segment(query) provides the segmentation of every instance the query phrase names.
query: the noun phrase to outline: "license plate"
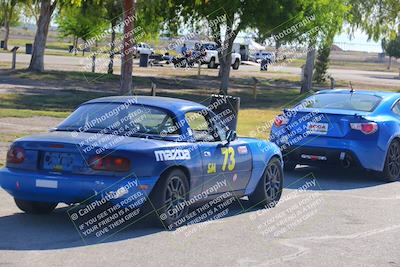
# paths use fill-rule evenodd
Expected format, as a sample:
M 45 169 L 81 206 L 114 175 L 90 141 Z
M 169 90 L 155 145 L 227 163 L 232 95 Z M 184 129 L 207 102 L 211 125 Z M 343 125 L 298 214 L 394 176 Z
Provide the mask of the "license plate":
M 36 179 L 36 187 L 47 188 L 57 189 L 58 187 L 58 181 L 50 180 Z
M 71 171 L 72 169 L 73 164 L 74 160 L 73 154 L 69 153 L 48 152 L 45 152 L 43 160 L 43 168 L 47 170 L 58 171 Z
M 328 132 L 328 123 L 315 123 L 309 122 L 307 125 L 307 131 L 309 134 L 313 134 L 326 135 Z

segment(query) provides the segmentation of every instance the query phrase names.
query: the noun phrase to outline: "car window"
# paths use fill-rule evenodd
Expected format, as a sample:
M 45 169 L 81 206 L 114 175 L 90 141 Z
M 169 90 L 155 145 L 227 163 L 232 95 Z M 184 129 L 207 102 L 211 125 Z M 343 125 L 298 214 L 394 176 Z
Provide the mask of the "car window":
M 213 126 L 208 119 L 204 113 L 200 112 L 188 112 L 185 114 L 185 118 L 187 122 L 193 133 L 193 137 L 194 137 L 196 141 L 201 141 L 210 142 L 217 141 L 218 139 L 214 137 L 214 131 Z
M 399 99 L 393 107 L 393 109 L 392 109 L 395 114 L 400 115 L 400 101 Z
M 312 96 L 301 102 L 298 106 L 302 105 L 303 107 L 310 108 L 319 108 L 345 110 L 350 110 L 368 112 L 372 112 L 378 106 L 382 99 L 381 97 L 373 95 L 352 93 L 326 93 L 322 94 L 317 94 Z
M 167 135 L 174 135 L 179 134 L 178 128 L 169 114 L 162 109 L 155 107 L 135 104 L 127 106 L 120 103 L 94 103 L 82 105 L 76 110 L 56 128 L 58 130 L 85 131 L 106 133 L 114 132 L 121 134 L 128 132 L 132 134 Z

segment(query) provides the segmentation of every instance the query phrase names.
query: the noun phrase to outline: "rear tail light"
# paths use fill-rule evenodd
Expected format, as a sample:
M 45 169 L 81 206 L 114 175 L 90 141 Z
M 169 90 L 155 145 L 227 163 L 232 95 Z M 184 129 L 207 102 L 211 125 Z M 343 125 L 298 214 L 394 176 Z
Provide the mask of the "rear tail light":
M 289 120 L 288 118 L 282 115 L 278 115 L 274 120 L 274 123 L 276 127 L 278 127 L 288 124 Z
M 11 147 L 7 153 L 7 158 L 6 162 L 8 163 L 17 164 L 24 162 L 25 158 L 25 151 L 23 148 L 19 147 Z
M 370 122 L 366 123 L 350 123 L 350 125 L 351 129 L 360 131 L 365 134 L 371 134 L 375 133 L 378 129 L 378 127 L 377 123 L 373 122 Z
M 130 167 L 130 162 L 128 159 L 120 157 L 108 156 L 103 157 L 99 156 L 94 156 L 89 159 L 89 165 L 92 169 L 102 171 L 109 171 L 124 172 L 129 171 Z

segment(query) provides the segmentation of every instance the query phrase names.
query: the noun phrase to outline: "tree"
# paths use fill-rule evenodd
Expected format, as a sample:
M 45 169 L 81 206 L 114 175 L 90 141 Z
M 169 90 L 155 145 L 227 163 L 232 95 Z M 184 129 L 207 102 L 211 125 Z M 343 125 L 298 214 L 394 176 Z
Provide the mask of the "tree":
M 389 57 L 389 62 L 388 69 L 390 69 L 391 62 L 391 58 L 393 57 L 397 59 L 400 58 L 400 36 L 397 36 L 396 38 L 388 40 L 384 38 L 382 41 L 382 47 L 384 51 Z
M 305 14 L 312 15 L 316 18 L 309 25 L 310 28 L 309 33 L 307 55 L 306 63 L 303 70 L 303 76 L 301 88 L 301 93 L 306 93 L 311 90 L 312 86 L 313 75 L 315 64 L 316 47 L 319 43 L 320 49 L 320 54 L 317 69 L 319 72 L 315 77 L 322 80 L 325 75 L 327 69 L 329 56 L 334 36 L 341 30 L 343 23 L 346 18 L 349 9 L 347 0 L 303 0 L 305 13 Z
M 1 14 L 2 23 L 0 24 L 4 25 L 5 30 L 4 41 L 4 45 L 3 49 L 8 51 L 8 44 L 10 29 L 11 24 L 15 24 L 18 20 L 18 14 L 17 5 L 18 1 L 16 0 L 0 0 L 0 5 L 2 16 Z
M 135 14 L 136 8 L 135 10 L 136 1 L 130 0 L 123 0 L 123 13 L 124 18 L 123 25 L 124 23 L 123 34 L 124 32 L 123 41 L 123 45 L 121 57 L 121 83 L 120 90 L 121 94 L 126 94 L 130 92 L 132 88 L 133 84 L 132 78 L 133 62 L 132 58 L 133 56 L 133 48 L 134 42 L 133 35 Z
M 256 29 L 261 28 L 266 29 L 270 29 L 278 25 L 276 21 L 277 14 L 282 15 L 285 9 L 292 10 L 299 6 L 300 0 L 292 0 L 282 1 L 274 0 L 270 1 L 254 0 L 178 0 L 173 2 L 176 6 L 174 8 L 179 15 L 183 17 L 186 23 L 190 23 L 195 26 L 196 21 L 200 28 L 209 28 L 209 32 L 212 40 L 217 44 L 220 64 L 220 75 L 221 79 L 220 88 L 220 93 L 227 94 L 229 85 L 229 80 L 231 64 L 231 56 L 233 44 L 239 32 L 248 29 Z
M 81 4 L 81 0 L 35 0 L 40 2 L 40 14 L 37 23 L 37 28 L 34 41 L 32 55 L 29 67 L 28 69 L 31 71 L 42 72 L 44 71 L 44 55 L 47 38 L 49 27 L 51 20 L 52 15 L 56 8 L 58 3 L 68 5 L 75 5 L 79 6 Z M 32 4 L 29 0 L 27 4 Z
M 377 41 L 384 37 L 393 39 L 397 36 L 399 31 L 400 7 L 400 1 L 396 0 L 349 0 L 351 7 L 348 23 L 352 26 L 352 30 L 361 29 L 366 32 L 369 38 Z
M 105 10 L 106 8 L 106 13 L 105 17 L 108 22 L 109 22 L 111 29 L 110 47 L 109 58 L 110 58 L 108 66 L 108 74 L 113 74 L 114 57 L 115 53 L 116 39 L 116 29 L 117 25 L 121 19 L 121 2 L 118 0 L 107 0 L 104 4 Z
M 78 44 L 78 40 L 81 39 L 85 42 L 90 39 L 100 34 L 107 29 L 107 25 L 102 19 L 101 15 L 104 10 L 96 5 L 84 5 L 83 7 L 69 6 L 62 9 L 57 16 L 56 21 L 59 26 L 59 30 L 62 37 L 72 36 L 74 40 L 74 49 L 76 54 Z M 86 49 L 83 49 L 83 55 Z

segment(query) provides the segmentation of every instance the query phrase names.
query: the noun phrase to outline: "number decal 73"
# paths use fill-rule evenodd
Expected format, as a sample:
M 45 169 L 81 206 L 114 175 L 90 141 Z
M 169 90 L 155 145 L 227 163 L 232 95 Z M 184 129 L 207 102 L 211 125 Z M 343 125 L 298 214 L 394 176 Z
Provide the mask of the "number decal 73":
M 236 162 L 235 161 L 235 151 L 233 147 L 227 147 L 229 148 L 224 147 L 222 149 L 221 147 L 221 152 L 224 157 L 224 161 L 222 167 L 222 171 L 226 171 L 227 168 L 230 171 L 234 170 Z

